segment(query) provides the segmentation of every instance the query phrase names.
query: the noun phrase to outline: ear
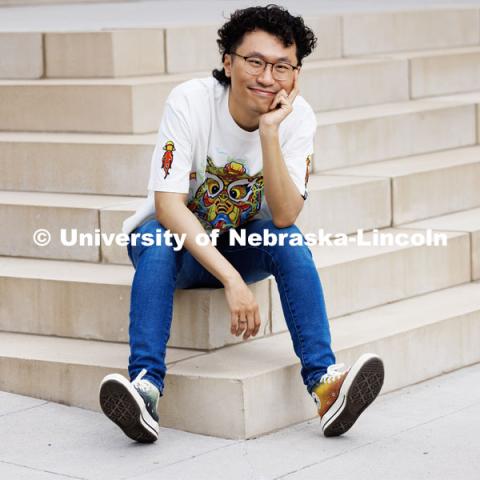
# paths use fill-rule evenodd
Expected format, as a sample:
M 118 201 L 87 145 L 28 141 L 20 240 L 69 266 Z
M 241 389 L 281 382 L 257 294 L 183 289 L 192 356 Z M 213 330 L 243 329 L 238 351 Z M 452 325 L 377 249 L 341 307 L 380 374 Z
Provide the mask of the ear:
M 226 53 L 224 56 L 224 60 L 223 64 L 225 71 L 225 75 L 228 77 L 232 76 L 231 75 L 232 61 L 232 57 L 230 54 Z

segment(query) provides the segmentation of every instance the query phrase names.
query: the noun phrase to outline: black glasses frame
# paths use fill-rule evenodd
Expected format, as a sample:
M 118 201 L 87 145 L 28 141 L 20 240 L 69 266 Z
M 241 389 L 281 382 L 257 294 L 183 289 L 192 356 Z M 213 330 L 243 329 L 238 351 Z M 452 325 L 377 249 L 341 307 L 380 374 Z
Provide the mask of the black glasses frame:
M 284 61 L 272 63 L 273 62 L 268 62 L 263 59 L 256 56 L 244 56 L 239 54 L 235 52 L 230 52 L 231 55 L 235 55 L 242 58 L 246 61 L 250 58 L 256 58 L 261 60 L 265 63 L 264 72 L 268 64 L 272 65 L 272 71 L 273 73 L 274 66 L 277 64 L 284 64 L 288 65 L 294 69 L 294 70 L 299 68 L 299 65 L 295 66 L 289 63 Z

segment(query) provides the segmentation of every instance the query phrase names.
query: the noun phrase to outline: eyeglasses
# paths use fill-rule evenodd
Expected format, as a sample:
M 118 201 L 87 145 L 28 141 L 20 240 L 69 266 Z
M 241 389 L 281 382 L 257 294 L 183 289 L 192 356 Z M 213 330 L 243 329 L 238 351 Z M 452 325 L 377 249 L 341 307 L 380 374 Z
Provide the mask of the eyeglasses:
M 289 79 L 293 73 L 294 70 L 299 68 L 297 67 L 285 62 L 271 63 L 273 62 L 267 62 L 262 59 L 258 57 L 252 56 L 248 56 L 248 57 L 240 55 L 232 51 L 231 54 L 243 58 L 245 61 L 246 73 L 253 75 L 259 75 L 264 72 L 268 64 L 272 65 L 272 76 L 277 80 L 281 81 Z

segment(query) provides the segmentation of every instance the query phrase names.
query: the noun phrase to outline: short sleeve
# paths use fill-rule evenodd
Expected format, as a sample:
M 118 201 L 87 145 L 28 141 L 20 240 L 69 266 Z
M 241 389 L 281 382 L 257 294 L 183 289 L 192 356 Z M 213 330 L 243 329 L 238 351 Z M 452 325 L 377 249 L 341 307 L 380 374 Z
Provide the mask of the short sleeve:
M 282 148 L 282 153 L 287 169 L 301 196 L 306 199 L 308 194 L 307 187 L 309 175 L 314 149 L 314 139 L 317 126 L 316 115 L 310 107 L 303 114 L 302 119 L 298 122 L 294 122 L 295 124 L 288 133 L 288 136 Z
M 182 107 L 181 99 L 177 102 L 167 100 L 162 117 L 151 162 L 150 177 L 148 185 L 148 190 L 169 192 L 188 193 L 189 189 L 189 179 L 193 157 L 192 140 L 189 127 L 186 119 L 188 116 Z

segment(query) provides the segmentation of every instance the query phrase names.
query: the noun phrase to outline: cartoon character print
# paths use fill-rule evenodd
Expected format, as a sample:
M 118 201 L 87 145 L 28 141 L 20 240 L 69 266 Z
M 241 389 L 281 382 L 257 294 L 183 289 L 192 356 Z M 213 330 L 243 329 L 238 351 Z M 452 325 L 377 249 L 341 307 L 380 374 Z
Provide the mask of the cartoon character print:
M 303 196 L 304 200 L 306 200 L 308 195 L 307 189 L 308 179 L 309 181 L 310 166 L 313 154 L 311 154 L 306 157 L 306 165 L 305 184 L 305 192 Z
M 165 152 L 162 157 L 162 169 L 164 170 L 165 174 L 164 179 L 166 179 L 167 175 L 169 175 L 170 170 L 172 166 L 173 160 L 173 151 L 175 151 L 174 142 L 170 140 L 168 140 L 163 148 Z
M 195 213 L 206 230 L 219 229 L 221 233 L 230 228 L 239 226 L 256 215 L 261 207 L 263 192 L 263 176 L 259 174 L 255 176 L 249 176 L 244 165 L 233 160 L 221 167 L 215 166 L 211 158 L 207 156 L 207 164 L 205 172 L 205 180 L 198 188 L 194 196 L 188 203 L 188 208 Z
M 308 183 L 309 177 L 309 173 L 312 156 L 312 154 L 311 154 L 307 156 L 306 161 L 306 167 L 305 184 L 305 188 L 306 188 Z

